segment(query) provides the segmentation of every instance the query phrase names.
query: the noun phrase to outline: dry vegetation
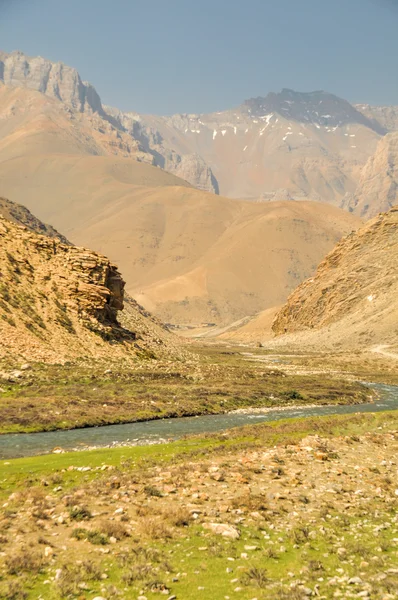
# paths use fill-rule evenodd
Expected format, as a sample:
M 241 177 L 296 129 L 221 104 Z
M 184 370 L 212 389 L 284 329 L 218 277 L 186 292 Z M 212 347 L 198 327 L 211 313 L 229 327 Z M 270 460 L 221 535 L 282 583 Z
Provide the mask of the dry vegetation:
M 157 598 L 222 600 L 226 597 L 262 600 L 320 598 L 368 598 L 384 600 L 395 599 L 398 582 L 397 464 L 398 418 L 395 413 L 336 417 L 262 425 L 220 436 L 209 436 L 154 448 L 132 448 L 3 462 L 0 484 L 0 598 L 30 599 Z M 85 464 L 91 467 L 83 472 L 79 469 Z

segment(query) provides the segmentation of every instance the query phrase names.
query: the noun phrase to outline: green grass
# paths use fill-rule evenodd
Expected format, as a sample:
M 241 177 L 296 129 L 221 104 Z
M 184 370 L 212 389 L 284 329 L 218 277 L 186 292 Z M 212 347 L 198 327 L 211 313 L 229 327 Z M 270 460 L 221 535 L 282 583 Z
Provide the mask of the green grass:
M 246 362 L 239 353 L 225 353 L 211 349 L 207 354 L 203 352 L 196 366 L 180 364 L 177 368 L 164 367 L 157 365 L 133 368 L 122 363 L 111 365 L 101 362 L 54 365 L 34 364 L 31 370 L 25 372 L 22 379 L 0 384 L 0 434 L 7 433 L 48 431 L 176 417 L 222 413 L 239 408 L 287 406 L 297 404 L 355 404 L 367 401 L 370 393 L 364 385 L 341 378 L 322 375 L 286 375 L 276 367 Z M 108 366 L 112 366 L 111 373 L 106 372 Z
M 359 506 L 348 514 L 330 505 L 319 515 L 320 506 L 310 511 L 299 524 L 291 525 L 289 516 L 280 511 L 275 515 L 258 509 L 263 516 L 255 525 L 247 519 L 235 524 L 241 534 L 239 540 L 229 540 L 213 534 L 194 522 L 185 528 L 183 519 L 170 536 L 133 533 L 131 537 L 120 540 L 116 552 L 108 556 L 99 552 L 114 547 L 109 541 L 111 531 L 103 531 L 98 523 L 90 530 L 90 515 L 79 507 L 69 509 L 74 515 L 68 530 L 77 547 L 76 553 L 60 564 L 57 558 L 37 572 L 29 570 L 35 562 L 32 549 L 28 549 L 17 559 L 21 562 L 19 575 L 0 573 L 0 598 L 22 600 L 26 592 L 28 600 L 59 600 L 63 598 L 91 600 L 96 596 L 125 599 L 136 598 L 142 593 L 149 599 L 163 597 L 159 592 L 167 587 L 165 598 L 175 594 L 178 600 L 224 600 L 226 596 L 252 600 L 301 600 L 305 597 L 298 588 L 290 589 L 291 582 L 300 580 L 313 590 L 318 585 L 321 597 L 332 600 L 336 587 L 325 584 L 327 579 L 338 574 L 341 568 L 348 579 L 366 571 L 362 578 L 376 581 L 379 574 L 396 567 L 397 549 L 394 540 L 397 536 L 395 504 L 385 504 L 376 497 L 370 497 L 365 514 Z M 246 448 L 263 449 L 295 443 L 313 433 L 328 438 L 343 436 L 356 439 L 363 434 L 397 431 L 398 412 L 387 412 L 289 420 L 244 427 L 221 435 L 211 434 L 162 445 L 89 451 L 2 461 L 0 465 L 0 496 L 7 497 L 12 490 L 42 490 L 43 498 L 48 493 L 56 497 L 54 489 L 61 483 L 63 496 L 70 490 L 90 489 L 90 485 L 104 486 L 107 477 L 139 477 L 153 485 L 147 475 L 154 466 L 166 471 L 169 465 L 186 465 L 192 470 L 210 457 L 230 460 Z M 383 600 L 398 581 L 393 572 L 375 586 L 373 598 Z M 156 516 L 157 494 L 147 493 L 147 505 Z M 2 510 L 12 522 L 18 508 L 9 503 Z M 64 578 L 58 583 L 52 579 L 57 568 L 63 569 Z M 72 466 L 91 466 L 88 472 L 67 471 Z M 119 504 L 111 501 L 111 493 L 106 514 L 111 514 Z M 341 544 L 348 553 L 340 558 L 336 550 Z M 11 594 L 9 585 L 22 586 L 22 591 Z M 113 471 L 100 471 L 103 464 L 114 467 Z M 45 529 L 40 535 L 52 541 Z M 77 587 L 83 580 L 85 589 Z
M 237 428 L 221 434 L 207 434 L 189 437 L 172 443 L 153 445 L 82 451 L 14 459 L 0 461 L 0 497 L 21 486 L 33 485 L 62 471 L 63 485 L 70 486 L 89 481 L 99 476 L 101 467 L 105 465 L 129 470 L 186 460 L 248 447 L 273 447 L 279 444 L 296 443 L 309 435 L 317 434 L 322 436 L 357 435 L 370 431 L 377 431 L 380 426 L 385 431 L 398 429 L 398 411 L 382 412 L 293 419 L 289 419 Z M 91 470 L 87 472 L 67 471 L 70 466 L 77 467 L 90 466 Z

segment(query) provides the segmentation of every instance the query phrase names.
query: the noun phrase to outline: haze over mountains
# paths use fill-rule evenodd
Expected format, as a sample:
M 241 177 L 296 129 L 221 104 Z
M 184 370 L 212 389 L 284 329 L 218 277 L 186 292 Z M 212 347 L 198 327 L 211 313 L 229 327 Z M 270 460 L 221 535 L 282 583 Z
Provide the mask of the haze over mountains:
M 394 133 L 386 134 L 395 118 L 384 110 L 380 122 L 372 108 L 356 107 L 326 92 L 302 94 L 287 90 L 245 102 L 237 109 L 209 115 L 143 116 L 104 107 L 94 88 L 81 80 L 75 69 L 18 53 L 0 53 L 0 133 L 0 177 L 3 195 L 23 204 L 74 242 L 105 253 L 119 265 L 127 282 L 127 291 L 167 323 L 196 325 L 211 322 L 221 326 L 283 303 L 291 291 L 313 272 L 322 258 L 342 236 L 361 226 L 356 214 L 366 217 L 394 203 L 394 185 L 387 185 L 395 162 Z M 372 170 L 375 152 L 382 154 L 383 169 Z M 365 209 L 361 194 L 370 197 L 368 187 L 376 191 Z
M 76 70 L 61 63 L 53 63 L 40 57 L 31 58 L 18 51 L 8 54 L 0 52 L 0 81 L 12 86 L 33 89 L 61 101 L 75 112 L 89 115 L 99 137 L 109 134 L 108 152 L 150 163 L 180 177 L 200 189 L 231 197 L 258 200 L 308 199 L 326 202 L 352 210 L 360 214 L 365 212 L 350 198 L 357 195 L 357 185 L 363 185 L 364 167 L 377 150 L 377 144 L 387 133 L 398 129 L 398 107 L 374 107 L 364 104 L 354 106 L 330 93 L 322 92 L 300 93 L 287 89 L 261 97 L 248 100 L 236 108 L 206 115 L 181 114 L 167 117 L 122 112 L 114 108 L 103 106 L 96 90 L 88 82 L 83 82 Z M 374 199 L 366 214 L 371 217 L 395 202 L 383 199 Z

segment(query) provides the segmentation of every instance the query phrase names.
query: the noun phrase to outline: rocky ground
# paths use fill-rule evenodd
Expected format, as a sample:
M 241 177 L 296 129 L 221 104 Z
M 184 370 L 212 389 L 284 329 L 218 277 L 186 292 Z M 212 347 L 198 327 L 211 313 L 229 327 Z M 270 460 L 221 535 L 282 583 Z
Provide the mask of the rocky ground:
M 0 598 L 37 599 L 78 598 L 82 600 L 120 598 L 148 599 L 162 597 L 170 599 L 253 599 L 364 598 L 387 600 L 397 599 L 398 579 L 398 481 L 397 477 L 398 417 L 395 412 L 293 421 L 261 425 L 217 436 L 206 436 L 163 446 L 70 454 L 2 462 L 0 478 Z

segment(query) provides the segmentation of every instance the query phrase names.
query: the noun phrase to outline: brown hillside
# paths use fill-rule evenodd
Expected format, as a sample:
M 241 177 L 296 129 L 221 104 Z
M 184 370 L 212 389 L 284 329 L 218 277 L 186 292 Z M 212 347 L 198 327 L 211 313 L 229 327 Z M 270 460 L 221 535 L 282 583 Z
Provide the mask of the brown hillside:
M 211 321 L 223 325 L 284 302 L 289 294 L 300 282 L 311 274 L 321 259 L 341 237 L 357 227 L 361 221 L 346 212 L 319 203 L 299 202 L 250 203 L 228 199 L 194 189 L 184 181 L 156 167 L 120 156 L 107 154 L 91 122 L 96 116 L 81 114 L 76 116 L 62 103 L 31 90 L 0 88 L 4 95 L 2 104 L 4 119 L 0 121 L 0 168 L 1 194 L 27 205 L 41 220 L 51 223 L 74 243 L 105 254 L 120 267 L 127 282 L 126 289 L 143 305 L 167 322 L 198 324 Z
M 318 338 L 319 343 L 363 347 L 378 343 L 392 344 L 398 342 L 398 206 L 388 212 L 380 215 L 339 243 L 320 265 L 315 276 L 306 281 L 295 290 L 277 316 L 272 327 L 276 334 L 293 333 L 312 330 L 316 330 L 311 338 L 312 342 Z
M 130 328 L 122 328 L 117 319 L 117 313 L 123 310 L 124 282 L 115 265 L 103 256 L 85 249 L 67 245 L 0 217 L 0 357 L 59 362 L 74 357 L 119 357 L 130 358 L 139 357 L 148 352 L 172 355 L 172 343 L 168 344 L 169 335 L 130 300 L 123 322 Z

